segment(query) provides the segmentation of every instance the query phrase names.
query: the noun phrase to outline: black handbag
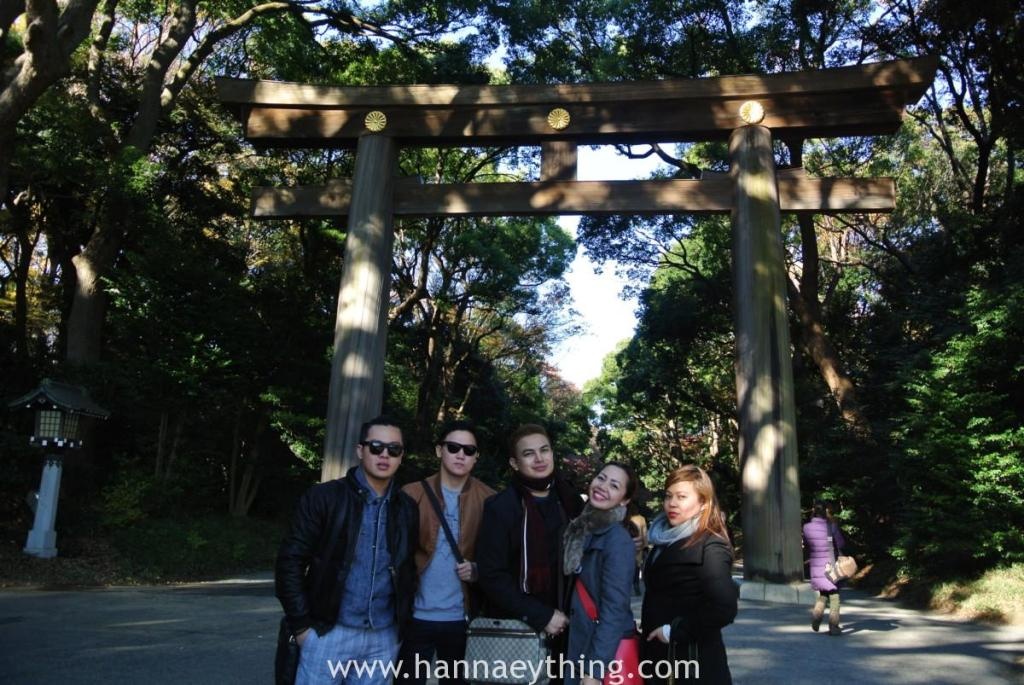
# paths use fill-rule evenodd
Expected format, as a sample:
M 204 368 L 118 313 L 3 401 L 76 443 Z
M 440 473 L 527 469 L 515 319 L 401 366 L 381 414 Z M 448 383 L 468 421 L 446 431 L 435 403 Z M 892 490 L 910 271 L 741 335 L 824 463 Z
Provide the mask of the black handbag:
M 293 685 L 295 681 L 299 662 L 299 646 L 287 623 L 286 617 L 281 617 L 275 660 L 275 685 Z

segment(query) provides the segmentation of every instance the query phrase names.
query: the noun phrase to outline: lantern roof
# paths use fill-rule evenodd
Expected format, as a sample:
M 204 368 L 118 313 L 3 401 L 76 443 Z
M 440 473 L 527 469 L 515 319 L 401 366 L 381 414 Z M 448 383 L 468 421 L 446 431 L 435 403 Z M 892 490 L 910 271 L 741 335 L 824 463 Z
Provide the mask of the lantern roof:
M 19 398 L 8 403 L 9 408 L 33 408 L 33 405 L 47 403 L 66 411 L 91 417 L 106 419 L 111 413 L 97 404 L 93 401 L 84 387 L 60 382 L 49 379 L 44 379 L 40 386 Z

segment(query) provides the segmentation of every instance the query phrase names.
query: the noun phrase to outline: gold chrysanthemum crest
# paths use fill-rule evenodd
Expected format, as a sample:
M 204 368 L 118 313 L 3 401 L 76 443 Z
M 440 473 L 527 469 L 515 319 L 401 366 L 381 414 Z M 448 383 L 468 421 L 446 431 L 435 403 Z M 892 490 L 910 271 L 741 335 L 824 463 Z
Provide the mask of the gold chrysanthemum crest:
M 763 106 L 757 100 L 748 100 L 741 104 L 739 110 L 739 115 L 742 120 L 748 124 L 757 124 L 763 121 L 765 114 Z
M 559 131 L 565 129 L 569 124 L 571 120 L 571 117 L 568 111 L 563 108 L 554 108 L 547 114 L 547 122 L 552 128 Z
M 364 120 L 364 124 L 367 129 L 372 132 L 379 132 L 385 129 L 387 122 L 387 117 L 383 112 L 374 110 L 368 113 Z

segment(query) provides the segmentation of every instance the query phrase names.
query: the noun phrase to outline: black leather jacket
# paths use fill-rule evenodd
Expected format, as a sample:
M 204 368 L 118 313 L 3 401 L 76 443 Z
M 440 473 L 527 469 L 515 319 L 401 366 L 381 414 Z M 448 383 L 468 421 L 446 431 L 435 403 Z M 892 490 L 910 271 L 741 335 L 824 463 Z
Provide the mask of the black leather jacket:
M 363 507 L 370 493 L 356 480 L 354 466 L 344 478 L 312 486 L 299 500 L 289 532 L 280 545 L 275 568 L 275 592 L 285 612 L 290 629 L 294 635 L 312 626 L 322 636 L 336 624 L 347 575 L 353 561 Z M 418 535 L 419 520 L 417 507 L 409 496 L 394 486 L 389 503 L 386 537 L 392 564 L 391 573 L 395 590 L 396 623 L 401 635 L 411 613 L 417 579 L 414 556 Z

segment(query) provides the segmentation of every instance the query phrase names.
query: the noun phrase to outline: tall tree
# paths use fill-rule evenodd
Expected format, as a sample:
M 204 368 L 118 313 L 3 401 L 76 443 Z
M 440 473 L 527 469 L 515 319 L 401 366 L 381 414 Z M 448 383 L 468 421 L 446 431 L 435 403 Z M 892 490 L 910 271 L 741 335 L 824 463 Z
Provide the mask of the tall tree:
M 163 5 L 106 1 L 101 5 L 87 59 L 75 77 L 80 80 L 93 119 L 104 128 L 102 138 L 109 170 L 106 186 L 101 190 L 92 232 L 73 259 L 75 290 L 67 325 L 67 359 L 75 364 L 96 361 L 100 356 L 105 305 L 103 284 L 119 255 L 126 231 L 131 231 L 133 213 L 143 210 L 145 199 L 134 191 L 144 187 L 152 170 L 146 158 L 151 153 L 162 123 L 174 112 L 183 91 L 208 61 L 239 49 L 264 25 L 286 44 L 331 42 L 342 36 L 391 42 L 409 50 L 416 44 L 436 45 L 436 34 L 463 27 L 473 18 L 458 3 L 417 11 L 398 5 L 384 6 L 360 18 L 340 3 L 293 0 L 230 3 L 181 0 Z M 12 31 L 19 3 L 4 3 L 3 30 L 22 41 L 22 49 L 5 67 L 0 85 L 0 160 L 0 199 L 7 201 L 7 173 L 18 123 L 46 89 L 69 72 L 71 55 L 88 34 L 99 2 L 69 2 L 60 7 L 53 1 L 25 2 L 25 31 Z M 112 78 L 127 63 L 127 78 Z
M 484 390 L 466 379 L 465 370 L 483 360 L 541 359 L 565 323 L 562 316 L 567 287 L 561 279 L 576 251 L 572 239 L 552 219 L 482 219 L 433 219 L 399 222 L 396 232 L 396 299 L 390 317 L 416 339 L 418 380 L 415 421 L 419 434 L 429 436 L 437 421 L 448 416 L 464 414 L 471 393 Z M 437 181 L 455 182 L 501 178 L 497 162 L 508 151 L 496 150 L 479 154 L 455 150 L 410 152 L 405 163 L 415 165 L 413 171 L 433 171 Z
M 162 7 L 130 7 L 126 18 L 134 23 L 139 42 L 131 50 L 138 57 L 137 88 L 125 98 L 132 108 L 123 130 L 114 126 L 115 116 L 103 87 L 109 50 L 118 43 L 112 39 L 117 2 L 105 3 L 102 27 L 91 46 L 86 79 L 86 92 L 95 117 L 109 125 L 107 141 L 110 149 L 111 183 L 91 236 L 73 260 L 77 285 L 68 320 L 67 359 L 74 363 L 89 363 L 100 358 L 105 301 L 102 283 L 115 263 L 126 231 L 130 229 L 132 215 L 139 210 L 137 199 L 127 191 L 140 183 L 148 167 L 144 158 L 153 145 L 160 122 L 173 111 L 184 88 L 218 46 L 237 37 L 263 16 L 287 14 L 298 31 L 311 31 L 325 26 L 344 34 L 395 38 L 392 34 L 345 11 L 301 2 L 268 2 L 235 8 L 216 3 L 208 5 L 197 0 L 185 0 Z

